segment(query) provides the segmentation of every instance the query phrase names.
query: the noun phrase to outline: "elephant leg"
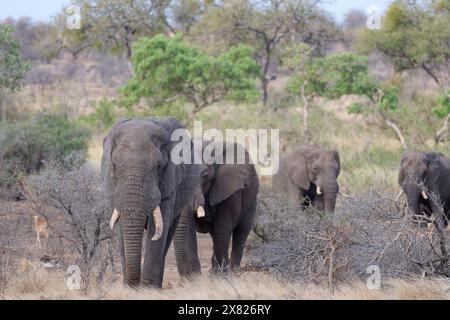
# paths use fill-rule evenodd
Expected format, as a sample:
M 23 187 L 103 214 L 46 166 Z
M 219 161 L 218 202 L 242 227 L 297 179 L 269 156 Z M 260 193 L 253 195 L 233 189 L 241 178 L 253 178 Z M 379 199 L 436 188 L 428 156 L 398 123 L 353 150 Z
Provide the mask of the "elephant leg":
M 211 260 L 212 268 L 212 273 L 224 273 L 228 272 L 229 268 L 229 260 L 228 251 L 231 238 L 232 230 L 232 226 L 229 217 L 223 217 L 223 215 L 227 213 L 222 212 L 222 218 L 217 218 L 214 224 L 212 233 L 213 247 L 213 255 Z M 221 214 L 219 211 L 218 213 L 219 217 Z
M 227 273 L 229 270 L 229 260 L 228 251 L 229 245 L 231 238 L 231 230 L 223 233 L 222 232 L 214 233 L 213 231 L 213 255 L 211 259 L 212 271 L 214 274 Z
M 179 218 L 180 217 L 176 218 L 172 224 L 172 225 L 169 230 L 166 242 L 166 248 L 165 246 L 164 256 L 166 256 L 171 244 L 173 238 L 176 231 L 179 219 Z
M 171 220 L 174 201 L 174 197 L 173 197 L 164 201 L 160 204 L 163 220 L 164 231 L 159 240 L 153 242 L 151 239 L 154 233 L 154 225 L 150 225 L 147 229 L 147 235 L 145 251 L 144 263 L 143 263 L 141 279 L 143 285 L 158 288 L 162 288 L 163 277 L 165 264 L 166 247 L 171 245 L 169 240 L 168 242 L 169 231 L 171 227 L 172 219 Z
M 233 220 L 236 221 L 240 215 L 242 203 L 241 198 L 241 192 L 236 192 L 228 198 L 216 206 L 216 213 L 212 228 L 213 248 L 214 253 L 212 259 L 212 268 L 213 272 L 228 272 L 229 268 L 229 258 L 228 251 L 233 229 Z
M 232 245 L 231 258 L 231 267 L 233 271 L 238 271 L 240 267 L 246 241 L 251 230 L 253 226 L 253 222 L 256 209 L 256 202 L 249 210 L 246 216 L 243 220 L 233 231 Z

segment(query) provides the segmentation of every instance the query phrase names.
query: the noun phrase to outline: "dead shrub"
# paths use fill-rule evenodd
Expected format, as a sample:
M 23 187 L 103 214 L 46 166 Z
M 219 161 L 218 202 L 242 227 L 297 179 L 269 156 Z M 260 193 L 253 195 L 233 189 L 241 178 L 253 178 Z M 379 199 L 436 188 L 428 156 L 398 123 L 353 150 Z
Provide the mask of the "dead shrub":
M 270 190 L 262 190 L 258 206 L 255 230 L 262 240 L 252 245 L 249 251 L 249 263 L 252 267 L 269 269 L 284 278 L 300 280 L 307 282 L 327 282 L 330 289 L 334 291 L 335 282 L 369 278 L 368 267 L 374 265 L 379 267 L 382 279 L 393 278 L 407 278 L 411 276 L 450 276 L 450 264 L 445 247 L 449 242 L 448 235 L 439 232 L 438 228 L 431 229 L 419 228 L 410 215 L 401 215 L 391 199 L 372 192 L 363 197 L 342 199 L 341 205 L 332 219 L 311 208 L 301 211 L 299 204 L 289 204 L 282 196 Z
M 109 225 L 110 211 L 109 204 L 106 199 L 100 177 L 95 170 L 86 165 L 68 172 L 64 167 L 55 163 L 48 163 L 39 175 L 30 176 L 23 185 L 23 191 L 27 199 L 26 205 L 36 214 L 47 219 L 50 230 L 50 249 L 53 254 L 58 253 L 65 266 L 76 265 L 81 269 L 81 289 L 84 293 L 93 285 L 100 289 L 106 281 L 112 280 L 105 275 L 110 268 L 114 272 L 114 261 L 113 238 Z

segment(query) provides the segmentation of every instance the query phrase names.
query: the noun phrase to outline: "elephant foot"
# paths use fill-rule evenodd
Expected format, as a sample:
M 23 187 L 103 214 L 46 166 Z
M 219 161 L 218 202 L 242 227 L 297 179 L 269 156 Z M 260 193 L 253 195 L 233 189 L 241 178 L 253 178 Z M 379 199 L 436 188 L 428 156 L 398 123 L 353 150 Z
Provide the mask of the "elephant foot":
M 212 266 L 209 271 L 210 274 L 215 275 L 226 275 L 230 274 L 231 269 L 230 266 L 225 266 L 215 265 L 217 266 Z

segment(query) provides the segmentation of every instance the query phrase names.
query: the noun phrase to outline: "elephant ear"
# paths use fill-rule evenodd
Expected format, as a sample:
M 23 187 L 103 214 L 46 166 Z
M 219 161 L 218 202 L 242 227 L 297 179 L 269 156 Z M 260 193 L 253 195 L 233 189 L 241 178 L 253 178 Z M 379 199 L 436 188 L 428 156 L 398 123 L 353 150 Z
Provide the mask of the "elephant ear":
M 117 127 L 131 119 L 121 119 L 114 125 L 113 125 L 104 139 L 103 144 L 103 151 L 101 163 L 101 176 L 103 181 L 106 186 L 106 191 L 111 191 L 114 179 L 114 175 L 112 162 L 111 155 L 112 157 L 112 152 L 114 148 L 114 134 Z M 112 194 L 109 195 L 111 204 L 112 206 Z
M 338 152 L 334 150 L 332 152 L 335 160 L 338 165 L 337 171 L 336 173 L 336 177 L 338 177 L 340 173 L 340 157 Z
M 253 166 L 250 162 L 248 152 L 244 149 L 245 155 L 245 163 L 241 164 L 226 164 L 226 149 L 231 146 L 234 147 L 235 153 L 235 161 L 236 159 L 236 152 L 238 149 L 243 147 L 237 144 L 229 144 L 223 147 L 223 160 L 224 164 L 215 164 L 216 168 L 214 177 L 209 193 L 209 202 L 211 206 L 213 206 L 223 201 L 239 190 L 244 188 L 252 171 Z
M 178 185 L 183 181 L 186 174 L 186 169 L 184 164 L 180 164 L 176 165 L 171 160 L 171 152 L 173 147 L 180 142 L 176 141 L 171 141 L 170 138 L 174 130 L 181 129 L 185 129 L 176 119 L 171 117 L 167 117 L 159 120 L 155 118 L 149 118 L 150 121 L 154 121 L 156 123 L 166 131 L 167 135 L 167 140 L 161 145 L 160 150 L 163 157 L 166 163 L 164 167 L 160 178 L 160 182 L 159 186 L 161 194 L 161 199 L 165 199 L 171 196 L 176 190 Z
M 424 159 L 425 163 L 427 167 L 426 181 L 429 186 L 436 184 L 439 179 L 440 174 L 441 162 L 441 158 L 440 154 L 433 152 L 429 152 L 425 154 Z
M 310 182 L 308 174 L 307 163 L 307 158 L 302 153 L 296 152 L 292 156 L 288 158 L 287 165 L 287 169 L 289 177 L 296 186 L 306 190 L 310 189 Z
M 410 153 L 408 152 L 409 153 L 405 153 L 402 157 L 399 170 L 398 183 L 401 187 L 403 183 L 406 175 L 405 171 L 406 169 L 404 166 L 405 161 L 406 163 L 407 157 L 408 157 Z

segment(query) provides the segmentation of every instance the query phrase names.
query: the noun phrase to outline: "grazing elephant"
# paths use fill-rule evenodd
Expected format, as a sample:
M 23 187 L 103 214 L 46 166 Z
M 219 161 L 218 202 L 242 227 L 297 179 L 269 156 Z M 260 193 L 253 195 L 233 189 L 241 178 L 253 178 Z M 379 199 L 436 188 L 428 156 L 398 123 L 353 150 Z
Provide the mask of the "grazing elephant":
M 444 219 L 446 225 L 450 212 L 450 159 L 440 153 L 432 152 L 411 151 L 404 154 L 401 160 L 398 182 L 407 197 L 407 203 L 412 213 L 416 216 L 431 216 L 431 214 L 437 214 L 441 212 L 439 204 L 441 204 L 444 211 L 444 218 L 441 213 L 438 215 Z
M 302 199 L 305 206 L 311 203 L 319 209 L 324 211 L 330 214 L 334 213 L 336 200 L 339 189 L 337 179 L 340 172 L 340 159 L 337 151 L 330 151 L 314 145 L 298 146 L 285 156 L 280 158 L 280 168 L 277 174 L 273 178 L 273 186 L 285 193 L 290 200 L 295 201 Z
M 192 202 L 193 191 L 199 183 L 199 166 L 186 163 L 176 164 L 172 161 L 171 152 L 176 143 L 171 141 L 172 131 L 183 128 L 174 118 L 159 119 L 155 118 L 137 118 L 120 121 L 112 127 L 104 140 L 102 163 L 102 175 L 110 201 L 113 213 L 110 224 L 112 229 L 117 221 L 120 228 L 120 239 L 124 284 L 134 287 L 141 285 L 161 288 L 162 284 L 166 254 L 169 247 L 179 219 L 186 206 Z M 142 245 L 144 232 L 147 232 L 143 265 L 141 266 Z
M 201 189 L 196 198 L 201 202 L 203 198 L 205 212 L 191 215 L 190 221 L 180 221 L 174 240 L 175 251 L 181 251 L 185 255 L 189 256 L 188 260 L 194 268 L 186 268 L 182 271 L 178 262 L 180 274 L 188 275 L 193 272 L 200 272 L 198 259 L 195 235 L 195 226 L 200 233 L 209 233 L 213 241 L 213 255 L 211 261 L 213 272 L 227 272 L 230 267 L 236 271 L 240 266 L 245 244 L 249 233 L 252 229 L 256 209 L 257 195 L 259 188 L 259 180 L 254 166 L 251 162 L 248 152 L 241 145 L 233 143 L 213 143 L 205 142 L 202 150 L 214 150 L 212 153 L 214 158 L 203 159 L 207 162 L 203 164 L 200 172 L 201 180 Z M 234 163 L 226 162 L 227 154 L 234 148 Z M 245 156 L 244 162 L 236 162 L 238 152 Z M 232 240 L 231 263 L 228 252 L 231 238 Z M 217 156 L 223 156 L 223 163 L 219 160 Z

